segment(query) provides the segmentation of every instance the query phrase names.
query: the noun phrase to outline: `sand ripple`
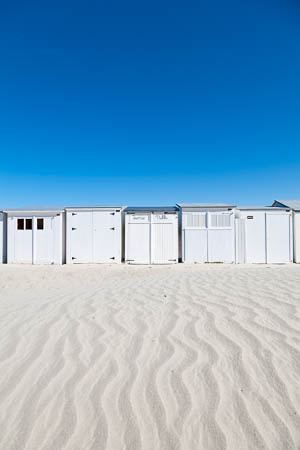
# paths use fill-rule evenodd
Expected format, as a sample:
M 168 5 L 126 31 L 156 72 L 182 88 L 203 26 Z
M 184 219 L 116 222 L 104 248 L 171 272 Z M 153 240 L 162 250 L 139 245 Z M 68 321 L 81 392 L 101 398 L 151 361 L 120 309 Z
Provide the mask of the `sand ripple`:
M 116 266 L 98 266 L 46 267 L 0 266 L 0 450 L 13 450 L 160 449 L 164 450 L 191 449 L 215 450 L 300 449 L 300 266 L 213 266 L 187 265 L 152 267 Z

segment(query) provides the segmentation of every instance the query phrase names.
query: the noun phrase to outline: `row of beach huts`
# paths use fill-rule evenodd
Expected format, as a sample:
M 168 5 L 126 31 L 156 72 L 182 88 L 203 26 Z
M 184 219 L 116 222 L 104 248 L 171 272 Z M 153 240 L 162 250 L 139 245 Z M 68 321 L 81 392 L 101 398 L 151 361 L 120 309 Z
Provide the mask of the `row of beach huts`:
M 0 262 L 5 263 L 49 264 L 108 263 L 154 264 L 193 263 L 274 263 L 280 264 L 296 262 L 300 264 L 300 200 L 275 200 L 271 207 L 244 207 L 227 204 L 181 204 L 165 207 L 125 207 L 119 206 L 7 209 L 0 211 Z

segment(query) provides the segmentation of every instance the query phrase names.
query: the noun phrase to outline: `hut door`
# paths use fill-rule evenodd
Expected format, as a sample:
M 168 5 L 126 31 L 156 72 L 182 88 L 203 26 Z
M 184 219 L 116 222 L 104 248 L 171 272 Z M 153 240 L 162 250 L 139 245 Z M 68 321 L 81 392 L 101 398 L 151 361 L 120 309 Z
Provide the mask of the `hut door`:
M 164 212 L 159 212 L 155 213 L 152 213 L 151 236 L 151 264 L 169 264 L 177 261 L 177 237 L 178 233 L 177 224 L 177 214 L 168 213 Z
M 214 263 L 217 262 L 230 263 L 234 262 L 234 242 L 233 223 L 234 217 L 232 213 L 223 212 L 213 212 L 209 213 L 208 245 L 208 262 Z
M 16 217 L 15 220 L 15 232 L 14 255 L 13 262 L 18 263 L 27 263 L 32 264 L 33 260 L 33 233 L 32 229 L 33 225 L 33 221 L 32 217 L 24 217 L 20 218 Z
M 267 243 L 267 263 L 287 263 L 291 262 L 290 247 L 290 216 L 282 214 L 266 214 Z
M 89 211 L 80 211 L 78 212 L 70 212 L 67 219 L 68 223 L 68 230 L 69 246 L 68 251 L 69 255 L 69 259 L 71 263 L 93 263 L 93 212 Z
M 120 260 L 120 234 L 121 232 L 119 222 L 120 224 L 120 218 L 119 213 L 108 211 L 93 211 L 93 234 L 94 238 L 93 242 L 94 250 L 94 263 L 112 263 Z
M 203 229 L 195 229 L 189 228 L 184 230 L 184 236 L 183 234 L 184 244 L 184 261 L 190 263 L 204 263 L 208 261 L 208 249 L 207 230 Z
M 151 239 L 150 235 L 151 217 L 151 213 L 143 213 L 129 214 L 127 216 L 126 247 L 126 261 L 133 264 L 150 264 L 150 253 Z
M 53 227 L 53 217 L 37 217 L 34 223 L 35 230 L 34 231 L 34 263 L 39 264 L 54 264 L 54 250 Z

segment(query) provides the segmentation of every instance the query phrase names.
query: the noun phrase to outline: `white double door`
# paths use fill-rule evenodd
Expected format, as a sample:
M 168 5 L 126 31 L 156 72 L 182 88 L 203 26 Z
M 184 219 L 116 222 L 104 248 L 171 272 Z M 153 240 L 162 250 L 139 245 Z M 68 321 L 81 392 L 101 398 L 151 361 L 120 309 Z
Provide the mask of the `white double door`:
M 53 221 L 53 217 L 14 217 L 13 219 L 14 234 L 13 253 L 10 257 L 11 262 L 18 263 L 41 264 L 54 264 L 54 244 Z M 11 250 L 8 247 L 9 255 Z
M 232 212 L 216 211 L 212 212 L 205 212 L 197 213 L 185 212 L 183 218 L 183 258 L 184 262 L 193 263 L 193 262 L 204 263 L 216 263 L 220 262 L 225 263 L 234 263 L 234 216 Z
M 248 263 L 288 263 L 292 261 L 292 245 L 291 216 L 288 214 L 270 213 L 258 212 L 254 211 L 243 215 L 245 230 L 245 261 Z
M 67 213 L 67 263 L 108 263 L 121 262 L 121 219 L 120 212 L 108 211 L 76 211 Z
M 161 212 L 151 212 L 147 213 L 129 213 L 126 217 L 126 262 L 134 264 L 169 264 L 178 262 L 178 217 L 176 213 Z
M 191 263 L 195 262 L 202 263 L 209 262 L 213 263 L 217 262 L 230 263 L 234 262 L 234 237 L 232 229 L 221 230 L 193 229 L 184 229 L 184 261 Z

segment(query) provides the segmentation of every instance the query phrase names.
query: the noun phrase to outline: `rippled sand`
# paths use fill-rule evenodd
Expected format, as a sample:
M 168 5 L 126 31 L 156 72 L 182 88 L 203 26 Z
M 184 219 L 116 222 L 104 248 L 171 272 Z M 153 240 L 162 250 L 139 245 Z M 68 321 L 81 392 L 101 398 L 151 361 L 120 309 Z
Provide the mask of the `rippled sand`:
M 109 449 L 163 449 L 212 449 L 300 449 L 300 266 L 185 266 L 123 266 L 80 266 L 60 267 L 0 266 L 0 448 L 4 450 Z

